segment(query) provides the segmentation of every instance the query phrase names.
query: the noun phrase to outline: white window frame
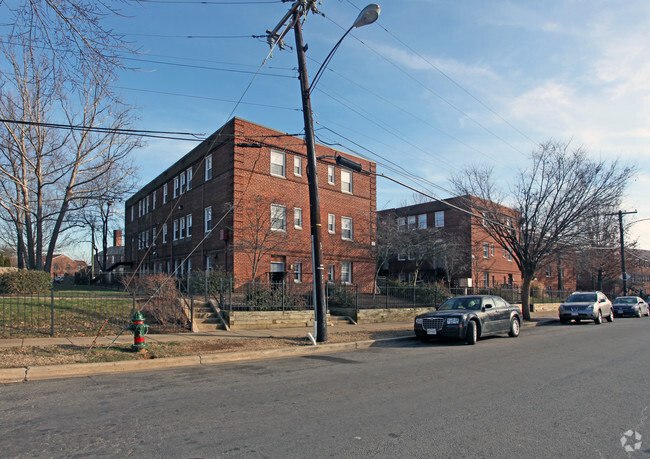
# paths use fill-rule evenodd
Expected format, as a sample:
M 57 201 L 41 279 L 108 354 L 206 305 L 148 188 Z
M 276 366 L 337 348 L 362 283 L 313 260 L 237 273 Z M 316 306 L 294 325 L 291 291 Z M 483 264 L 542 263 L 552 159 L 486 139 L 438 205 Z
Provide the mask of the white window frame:
M 173 198 L 177 198 L 179 195 L 179 178 L 177 175 L 173 180 Z
M 295 155 L 294 156 L 294 174 L 295 176 L 302 177 L 302 157 Z
M 134 206 L 131 206 L 130 210 L 131 222 L 135 221 L 134 220 Z
M 446 226 L 445 225 L 444 218 L 444 211 L 438 211 L 434 213 L 434 218 L 435 222 L 434 224 L 437 228 Z
M 270 154 L 270 173 L 272 176 L 286 178 L 286 156 L 285 152 L 277 150 L 271 149 Z M 281 163 L 277 162 L 281 158 Z M 274 172 L 274 165 L 276 170 Z M 280 169 L 278 172 L 278 168 Z
M 353 221 L 352 217 L 348 217 L 342 216 L 341 219 L 341 240 L 353 240 L 354 233 L 353 232 Z
M 167 243 L 167 223 L 163 223 L 162 230 L 162 243 Z
M 179 239 L 183 239 L 187 236 L 185 234 L 186 222 L 184 217 L 183 217 L 179 219 L 179 229 L 180 227 L 179 234 Z
M 350 261 L 342 261 L 341 264 L 341 283 L 347 284 L 351 284 L 352 282 L 352 262 Z
M 180 175 L 180 195 L 182 195 L 186 190 L 187 181 L 186 180 L 186 176 L 185 172 L 182 172 Z
M 192 189 L 192 185 L 193 173 L 192 167 L 189 167 L 186 171 L 185 173 L 187 178 L 186 177 L 187 182 L 186 191 L 190 191 Z
M 190 238 L 192 235 L 192 214 L 188 214 L 185 218 L 186 222 L 186 237 Z
M 155 210 L 156 206 L 156 196 L 157 194 L 155 189 L 152 193 L 152 210 Z
M 398 261 L 405 261 L 407 257 L 407 255 L 405 251 L 403 250 L 399 250 L 397 256 Z
M 213 207 L 209 206 L 205 208 L 204 209 L 204 232 L 206 233 L 211 231 L 212 229 L 212 208 Z
M 489 243 L 485 242 L 483 244 L 483 257 L 484 259 L 488 259 L 489 257 Z
M 493 257 L 494 257 L 494 245 L 492 242 L 490 245 L 490 256 Z
M 353 194 L 353 172 L 345 169 L 341 169 L 341 192 L 349 194 Z
M 405 232 L 407 228 L 406 217 L 398 217 L 397 219 L 397 223 L 398 231 L 401 232 Z
M 411 215 L 407 217 L 407 228 L 409 231 L 413 230 L 417 228 L 417 218 L 415 215 Z
M 168 185 L 166 182 L 163 186 L 163 204 L 166 204 L 168 199 Z
M 175 241 L 179 240 L 179 224 L 177 219 L 175 220 L 173 220 L 173 241 Z
M 334 282 L 335 280 L 335 265 L 333 264 L 329 264 L 328 267 L 328 281 L 330 282 Z
M 271 204 L 271 210 L 270 208 L 271 216 L 271 231 L 286 232 L 286 206 L 278 204 Z M 278 222 L 281 223 L 278 228 Z
M 426 229 L 427 227 L 427 215 L 425 214 L 419 214 L 417 218 L 418 218 L 418 229 Z
M 335 234 L 335 214 L 328 214 L 328 233 L 333 234 Z
M 302 213 L 302 209 L 300 208 L 294 208 L 294 228 L 298 229 L 302 229 L 303 225 Z
M 294 282 L 297 283 L 302 283 L 302 263 L 300 262 L 294 262 Z
M 328 165 L 328 184 L 331 185 L 335 185 L 335 166 L 333 165 Z
M 205 163 L 205 181 L 211 180 L 212 178 L 212 168 L 213 164 L 212 159 L 212 154 L 210 154 L 206 156 Z

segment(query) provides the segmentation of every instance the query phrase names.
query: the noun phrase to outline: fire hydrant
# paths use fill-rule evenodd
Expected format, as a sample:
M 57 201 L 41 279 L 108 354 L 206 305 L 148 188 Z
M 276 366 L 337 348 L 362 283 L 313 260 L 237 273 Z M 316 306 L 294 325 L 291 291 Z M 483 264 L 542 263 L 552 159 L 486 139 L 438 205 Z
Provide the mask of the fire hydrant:
M 147 334 L 149 326 L 144 323 L 144 316 L 139 312 L 135 312 L 132 319 L 132 323 L 129 327 L 129 330 L 133 332 L 134 336 L 134 343 L 132 346 L 132 350 L 136 352 L 146 352 L 145 334 Z

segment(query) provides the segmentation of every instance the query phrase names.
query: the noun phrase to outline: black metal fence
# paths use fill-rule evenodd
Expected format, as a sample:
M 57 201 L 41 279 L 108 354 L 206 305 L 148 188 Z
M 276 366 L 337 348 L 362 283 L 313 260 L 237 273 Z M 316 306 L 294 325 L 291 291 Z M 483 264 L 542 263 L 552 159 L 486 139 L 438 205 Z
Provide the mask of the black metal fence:
M 98 291 L 53 290 L 39 294 L 0 294 L 0 338 L 32 336 L 94 336 L 101 330 L 103 335 L 118 333 L 131 323 L 131 319 L 134 311 L 139 311 L 143 313 L 152 333 L 172 331 L 177 332 L 190 330 L 190 315 L 184 309 L 182 299 L 154 297 L 140 293 L 108 290 Z

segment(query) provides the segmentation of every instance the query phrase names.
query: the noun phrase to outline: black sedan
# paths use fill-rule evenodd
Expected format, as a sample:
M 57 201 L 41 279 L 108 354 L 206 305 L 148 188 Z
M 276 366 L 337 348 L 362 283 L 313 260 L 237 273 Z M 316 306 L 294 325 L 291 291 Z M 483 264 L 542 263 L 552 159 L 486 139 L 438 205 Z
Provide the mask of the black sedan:
M 519 336 L 522 318 L 519 308 L 511 305 L 501 297 L 489 295 L 479 295 L 475 296 L 464 296 L 452 298 L 443 303 L 437 310 L 419 315 L 415 318 L 414 329 L 416 336 L 424 342 L 434 338 L 454 338 L 465 339 L 468 344 L 475 344 L 479 337 L 506 333 L 513 338 Z

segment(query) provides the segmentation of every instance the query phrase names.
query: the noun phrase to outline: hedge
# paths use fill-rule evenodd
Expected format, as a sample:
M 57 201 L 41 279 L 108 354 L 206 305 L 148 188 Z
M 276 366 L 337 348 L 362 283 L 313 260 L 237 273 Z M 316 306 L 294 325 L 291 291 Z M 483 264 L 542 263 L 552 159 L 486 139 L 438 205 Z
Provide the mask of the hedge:
M 0 274 L 0 293 L 17 294 L 22 294 L 41 293 L 49 291 L 52 287 L 50 274 L 43 271 L 29 270 L 19 270 Z

